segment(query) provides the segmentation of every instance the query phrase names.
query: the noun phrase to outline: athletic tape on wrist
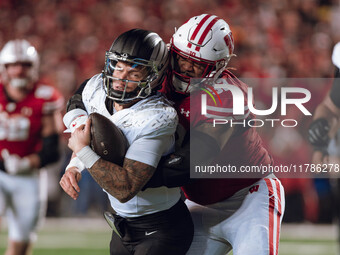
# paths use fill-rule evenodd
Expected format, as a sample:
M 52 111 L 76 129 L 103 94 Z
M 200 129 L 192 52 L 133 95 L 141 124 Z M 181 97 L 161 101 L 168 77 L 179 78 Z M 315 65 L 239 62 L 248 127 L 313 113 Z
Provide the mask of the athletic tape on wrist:
M 89 146 L 85 146 L 77 153 L 76 154 L 78 158 L 79 158 L 86 168 L 91 168 L 96 161 L 100 159 L 100 155 L 99 157 Z
M 80 173 L 85 169 L 85 165 L 82 162 L 78 157 L 73 157 L 75 158 L 72 158 L 68 165 L 66 167 L 66 172 L 69 168 L 74 167 L 78 168 L 76 170 Z

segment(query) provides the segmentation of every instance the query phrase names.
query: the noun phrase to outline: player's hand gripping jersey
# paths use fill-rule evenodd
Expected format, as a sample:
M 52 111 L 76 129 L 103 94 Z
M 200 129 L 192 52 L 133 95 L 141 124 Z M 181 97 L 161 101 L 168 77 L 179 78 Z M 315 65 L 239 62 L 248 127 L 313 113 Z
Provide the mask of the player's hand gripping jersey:
M 179 116 L 179 128 L 177 129 L 179 138 L 184 137 L 185 133 L 188 132 L 203 123 L 211 123 L 212 118 L 232 120 L 241 122 L 245 119 L 254 117 L 247 107 L 247 86 L 239 80 L 230 72 L 226 70 L 222 74 L 221 79 L 225 79 L 230 85 L 236 86 L 242 90 L 245 99 L 244 106 L 245 108 L 244 115 L 233 115 L 233 100 L 231 92 L 221 89 L 214 90 L 219 94 L 223 105 L 216 105 L 212 98 L 207 95 L 207 115 L 202 115 L 201 110 L 201 94 L 207 94 L 201 90 L 191 94 L 189 97 L 178 93 L 174 93 L 173 86 L 165 84 L 162 91 L 172 100 L 175 102 L 175 107 Z M 224 146 L 211 164 L 215 164 L 236 166 L 238 170 L 241 166 L 264 165 L 273 164 L 272 159 L 265 148 L 262 146 L 262 142 L 260 137 L 254 128 L 243 128 L 242 125 L 235 125 L 236 128 L 242 130 L 235 130 L 226 145 Z M 187 198 L 197 203 L 205 205 L 214 203 L 225 200 L 236 192 L 254 183 L 260 179 L 248 179 L 242 178 L 238 179 L 232 178 L 228 178 L 227 172 L 225 179 L 195 179 L 191 184 L 187 185 L 182 188 Z M 215 93 L 211 89 L 205 88 L 213 94 Z M 190 108 L 190 103 L 196 107 Z

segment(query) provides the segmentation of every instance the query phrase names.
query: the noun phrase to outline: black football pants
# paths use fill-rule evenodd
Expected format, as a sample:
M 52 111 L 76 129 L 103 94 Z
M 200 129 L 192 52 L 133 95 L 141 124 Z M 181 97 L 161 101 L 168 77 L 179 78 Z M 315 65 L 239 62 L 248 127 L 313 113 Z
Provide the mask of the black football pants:
M 110 244 L 110 255 L 181 255 L 186 253 L 189 248 L 192 241 L 194 228 L 190 213 L 182 200 L 178 200 L 180 201 L 172 207 L 170 209 L 152 214 L 139 217 L 126 219 L 116 215 L 115 218 L 115 224 L 121 235 L 121 239 L 115 232 L 113 232 Z

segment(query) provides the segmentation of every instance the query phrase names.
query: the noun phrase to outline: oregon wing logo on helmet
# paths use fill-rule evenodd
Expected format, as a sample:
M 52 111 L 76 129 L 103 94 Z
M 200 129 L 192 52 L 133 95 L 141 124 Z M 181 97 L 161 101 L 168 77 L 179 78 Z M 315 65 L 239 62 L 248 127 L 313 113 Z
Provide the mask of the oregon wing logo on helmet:
M 201 78 L 212 78 L 217 79 L 220 74 L 224 70 L 233 54 L 234 44 L 232 33 L 228 24 L 222 19 L 214 15 L 202 14 L 203 15 L 196 16 L 190 19 L 177 30 L 173 36 L 170 43 L 171 55 L 171 61 L 173 72 L 173 84 L 178 92 L 188 93 L 194 89 L 190 85 L 190 77 L 182 74 L 176 65 L 177 58 L 180 56 L 186 59 L 189 59 L 195 63 L 204 66 L 204 71 Z
M 14 40 L 7 42 L 1 51 L 0 55 L 0 59 L 1 73 L 4 80 L 9 82 L 12 86 L 17 87 L 24 87 L 31 83 L 35 82 L 38 78 L 39 68 L 39 58 L 38 54 L 36 50 L 27 40 L 21 40 L 17 39 L 19 40 Z M 15 63 L 26 63 L 31 64 L 31 67 L 27 77 L 25 78 L 18 78 L 10 79 L 6 71 L 6 65 Z
M 119 36 L 113 43 L 109 51 L 106 52 L 105 65 L 104 69 L 102 73 L 105 87 L 107 93 L 107 97 L 119 103 L 128 103 L 138 98 L 144 98 L 152 94 L 162 83 L 165 76 L 165 72 L 168 67 L 169 56 L 166 45 L 159 35 L 153 32 L 140 29 L 132 29 Z M 143 68 L 148 71 L 146 77 L 140 81 L 125 80 L 116 78 L 112 75 L 118 61 L 123 61 L 129 64 L 133 68 Z M 118 80 L 125 83 L 125 87 L 124 91 L 118 91 L 113 89 L 112 82 Z M 126 92 L 127 82 L 137 83 L 137 88 L 131 92 Z

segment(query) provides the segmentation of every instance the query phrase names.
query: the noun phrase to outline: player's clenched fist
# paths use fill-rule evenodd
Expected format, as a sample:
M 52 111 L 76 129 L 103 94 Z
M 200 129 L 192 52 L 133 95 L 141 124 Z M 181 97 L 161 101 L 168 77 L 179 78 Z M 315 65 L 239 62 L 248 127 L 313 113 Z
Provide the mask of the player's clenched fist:
M 85 125 L 82 125 L 76 129 L 74 131 L 71 135 L 71 136 L 68 143 L 68 147 L 75 153 L 79 152 L 82 148 L 90 144 L 90 140 L 91 138 L 90 134 L 91 120 L 89 119 L 87 119 Z
M 76 200 L 79 195 L 80 189 L 78 185 L 78 181 L 79 182 L 81 178 L 81 173 L 75 168 L 77 167 L 71 167 L 66 170 L 59 183 L 60 185 L 63 189 L 69 196 L 75 200 Z

